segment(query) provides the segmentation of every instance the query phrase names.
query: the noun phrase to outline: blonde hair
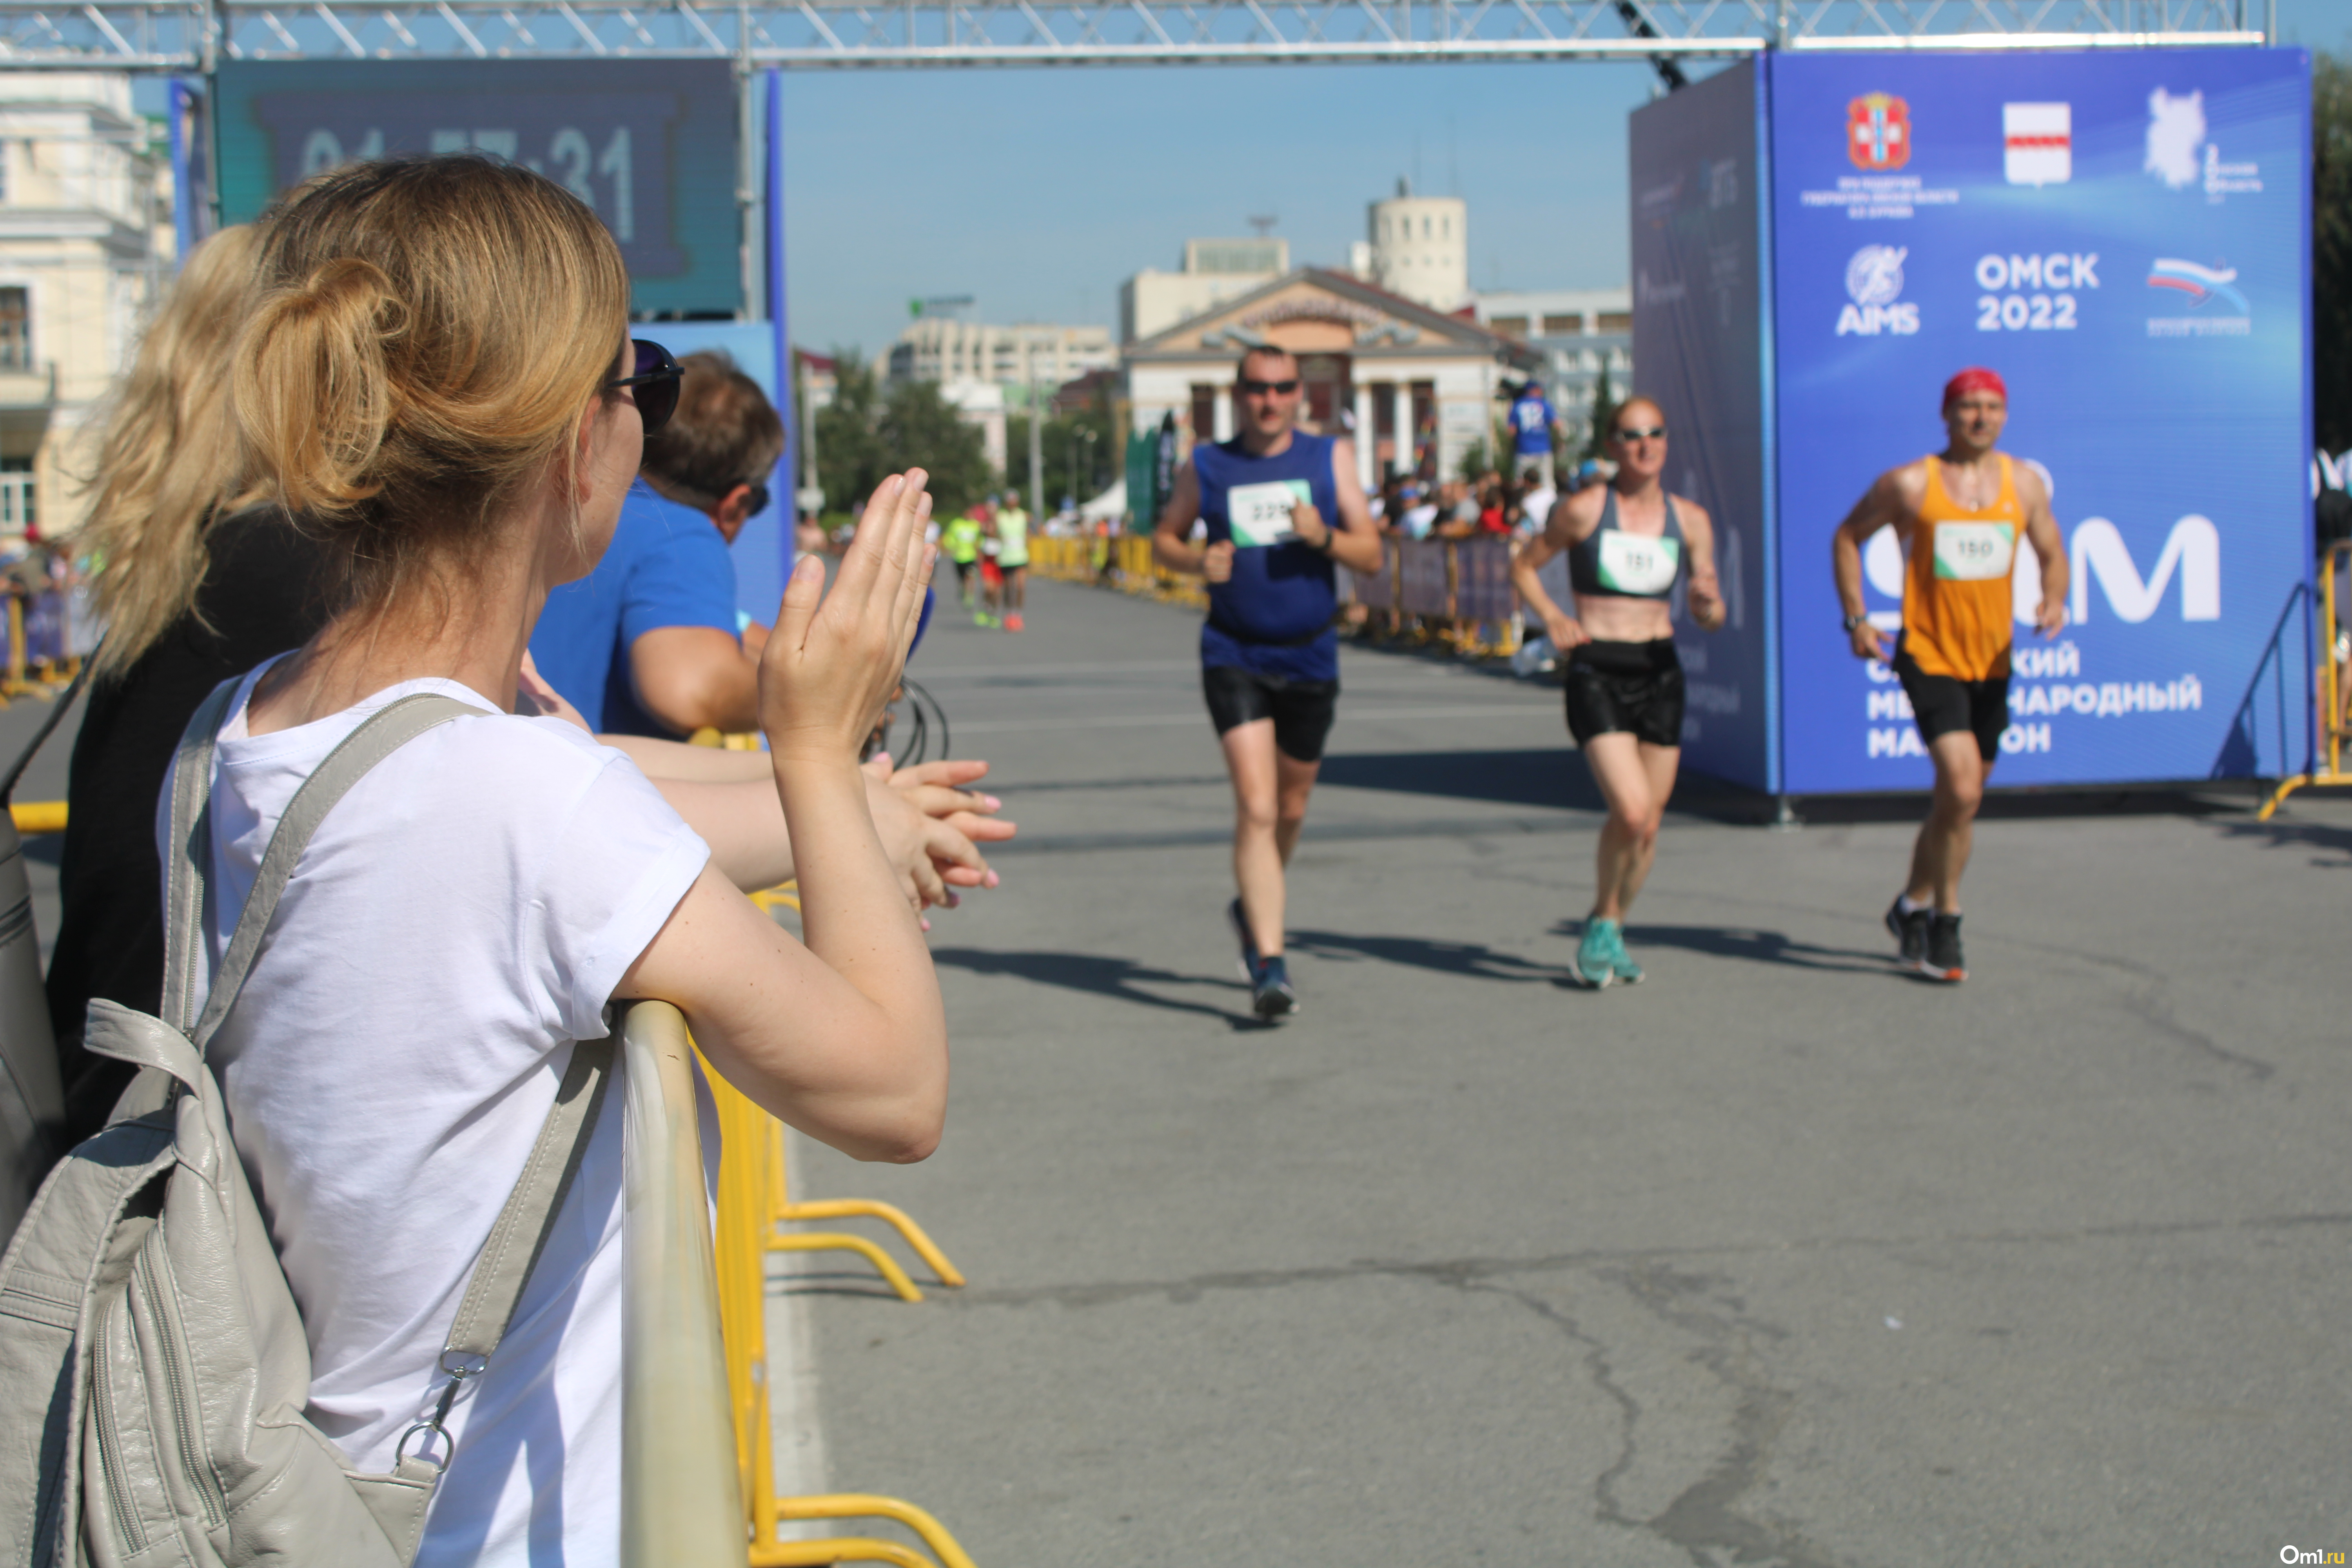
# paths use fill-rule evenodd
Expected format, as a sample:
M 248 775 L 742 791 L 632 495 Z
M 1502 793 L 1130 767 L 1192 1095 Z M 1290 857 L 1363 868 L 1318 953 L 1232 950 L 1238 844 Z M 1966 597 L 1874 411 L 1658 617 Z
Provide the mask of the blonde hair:
M 278 503 L 340 554 L 345 612 L 381 613 L 415 583 L 461 573 L 495 542 L 495 520 L 553 468 L 568 486 L 573 476 L 572 439 L 583 410 L 611 377 L 626 326 L 629 282 L 616 245 L 585 204 L 543 175 L 470 154 L 353 164 L 311 182 L 272 216 L 260 251 L 257 298 L 235 345 L 229 388 L 247 483 L 237 501 Z
M 103 562 L 93 590 L 110 630 L 94 661 L 99 675 L 123 672 L 182 616 L 195 613 L 196 592 L 206 569 L 205 525 L 232 480 L 232 422 L 224 385 L 231 341 L 246 311 L 258 244 L 254 228 L 238 226 L 221 230 L 194 250 L 142 337 L 133 365 L 120 383 L 98 447 L 93 501 L 74 545 Z

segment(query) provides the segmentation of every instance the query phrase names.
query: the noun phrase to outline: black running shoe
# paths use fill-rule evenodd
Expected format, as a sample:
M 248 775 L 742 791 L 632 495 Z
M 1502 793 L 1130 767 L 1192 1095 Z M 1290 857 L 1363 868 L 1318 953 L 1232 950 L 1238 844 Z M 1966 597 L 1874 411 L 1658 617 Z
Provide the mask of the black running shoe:
M 1253 1009 L 1260 1018 L 1268 1021 L 1294 1014 L 1297 1009 L 1297 995 L 1287 977 L 1286 962 L 1281 954 L 1259 960 L 1253 976 Z
M 1243 978 L 1255 987 L 1260 958 L 1247 923 L 1242 900 L 1237 897 L 1230 902 L 1227 912 L 1229 923 L 1239 943 Z
M 1929 922 L 1926 952 L 1917 965 L 1918 972 L 1931 979 L 1949 983 L 1963 981 L 1967 976 L 1960 935 L 1960 915 L 1935 913 Z
M 1923 909 L 1906 913 L 1901 908 L 1902 900 L 1899 895 L 1897 900 L 1889 906 L 1885 917 L 1886 927 L 1897 941 L 1899 948 L 1899 963 L 1906 967 L 1916 967 L 1927 952 L 1932 910 Z

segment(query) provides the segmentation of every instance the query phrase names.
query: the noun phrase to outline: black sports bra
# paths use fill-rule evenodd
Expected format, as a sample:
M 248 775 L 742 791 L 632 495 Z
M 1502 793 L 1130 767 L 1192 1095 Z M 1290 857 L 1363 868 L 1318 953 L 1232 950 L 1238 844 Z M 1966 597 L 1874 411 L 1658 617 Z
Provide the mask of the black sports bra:
M 1593 532 L 1569 549 L 1570 584 L 1577 594 L 1663 600 L 1668 598 L 1684 568 L 1685 542 L 1672 497 L 1664 497 L 1665 526 L 1661 537 L 1626 532 L 1619 523 L 1617 495 L 1612 485 L 1606 495 L 1600 521 Z

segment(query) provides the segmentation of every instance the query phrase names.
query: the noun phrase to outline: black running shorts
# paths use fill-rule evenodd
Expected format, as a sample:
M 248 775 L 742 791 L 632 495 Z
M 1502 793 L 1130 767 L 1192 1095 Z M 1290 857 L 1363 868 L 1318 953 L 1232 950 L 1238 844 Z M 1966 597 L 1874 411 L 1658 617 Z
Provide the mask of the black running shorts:
M 1573 648 L 1563 676 L 1568 728 L 1580 746 L 1598 734 L 1626 731 L 1646 744 L 1679 748 L 1685 711 L 1685 676 L 1672 639 L 1644 642 L 1595 641 Z
M 1973 682 L 1922 671 L 1905 650 L 1898 649 L 1893 667 L 1913 708 L 1915 721 L 1923 739 L 1931 745 L 1940 735 L 1958 731 L 1973 731 L 1982 761 L 1990 764 L 1998 758 L 2000 738 L 2011 721 L 2007 699 L 2009 679 L 2005 676 Z
M 1319 762 L 1335 717 L 1338 680 L 1295 680 L 1229 666 L 1215 666 L 1203 668 L 1203 692 L 1216 731 L 1221 736 L 1238 725 L 1267 718 L 1273 721 L 1277 751 L 1298 762 Z

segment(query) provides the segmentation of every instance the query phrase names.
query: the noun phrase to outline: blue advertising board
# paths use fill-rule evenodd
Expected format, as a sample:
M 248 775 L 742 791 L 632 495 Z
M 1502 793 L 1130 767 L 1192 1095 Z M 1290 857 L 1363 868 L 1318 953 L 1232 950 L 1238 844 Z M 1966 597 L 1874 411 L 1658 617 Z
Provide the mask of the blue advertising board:
M 640 315 L 733 317 L 744 307 L 737 97 L 732 66 L 724 60 L 443 61 L 224 62 L 215 81 L 216 181 L 223 223 L 249 221 L 280 192 L 345 161 L 414 153 L 477 151 L 520 163 L 562 182 L 590 205 L 616 237 L 632 279 L 634 310 Z
M 1757 789 L 1772 788 L 1774 662 L 1771 551 L 1765 478 L 1765 318 L 1759 174 L 1759 98 L 1754 72 L 1745 68 L 1727 71 L 1635 111 L 1630 142 L 1634 325 L 1640 392 L 1660 405 L 1670 432 L 1666 487 L 1706 508 L 1715 528 L 1719 578 L 1727 601 L 1727 625 L 1713 635 L 1697 629 L 1678 590 L 1674 606 L 1675 641 L 1685 672 L 1685 760 L 1692 768 Z
M 1987 365 L 2006 379 L 2011 410 L 2001 448 L 2045 473 L 2072 573 L 2068 627 L 2047 641 L 2032 632 L 2040 568 L 2022 547 L 2014 581 L 2018 638 L 1997 785 L 2274 776 L 2304 765 L 2309 737 L 2309 62 L 2300 51 L 2206 49 L 2077 54 L 1777 56 L 1764 67 L 1772 185 L 1769 372 L 1774 403 L 1783 793 L 1924 788 L 1932 770 L 1892 672 L 1852 656 L 1830 574 L 1830 535 L 1879 473 L 1943 447 L 1939 389 L 1962 366 Z M 1885 530 L 1865 550 L 1867 610 L 1883 626 L 1899 626 L 1904 556 Z
M 790 451 L 780 458 L 767 481 L 771 500 L 764 511 L 748 521 L 730 549 L 736 574 L 738 609 L 763 626 L 773 623 L 792 563 Z M 791 408 L 779 380 L 775 334 L 766 322 L 658 322 L 636 328 L 637 335 L 660 342 L 677 356 L 713 349 L 729 354 L 739 368 L 759 384 L 787 418 Z

